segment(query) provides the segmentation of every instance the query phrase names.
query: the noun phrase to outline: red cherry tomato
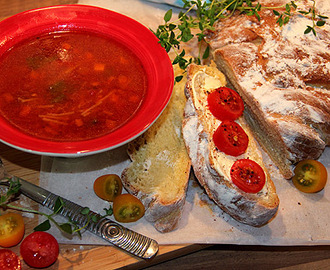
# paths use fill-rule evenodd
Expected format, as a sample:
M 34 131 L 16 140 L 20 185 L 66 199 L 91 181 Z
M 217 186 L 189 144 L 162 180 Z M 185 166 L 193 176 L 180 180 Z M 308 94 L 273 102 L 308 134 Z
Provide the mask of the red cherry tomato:
M 222 122 L 213 135 L 213 139 L 215 144 L 218 149 L 228 155 L 234 156 L 238 156 L 244 153 L 248 146 L 249 139 L 247 135 L 240 125 L 233 121 L 226 120 Z
M 234 120 L 241 116 L 244 110 L 244 104 L 242 99 L 237 92 L 229 88 L 225 87 L 221 87 L 216 89 L 208 95 L 207 102 L 208 100 L 208 105 L 209 109 L 214 116 L 218 119 L 222 121 L 227 120 Z
M 21 268 L 21 262 L 18 256 L 12 251 L 8 249 L 1 249 L 0 252 L 0 269 L 3 270 L 20 270 Z
M 318 161 L 314 160 L 304 160 L 299 162 L 295 168 L 294 172 L 295 174 L 292 180 L 296 188 L 301 191 L 307 193 L 313 193 L 321 191 L 325 187 L 327 180 L 327 171 L 324 165 Z
M 17 245 L 22 239 L 24 235 L 25 231 L 24 221 L 23 218 L 20 214 L 14 213 L 6 213 L 8 214 L 1 215 L 0 218 L 0 246 L 3 247 L 11 247 Z
M 234 184 L 243 191 L 249 193 L 256 193 L 260 191 L 263 187 L 265 183 L 265 174 L 263 170 L 259 164 L 249 159 L 240 159 L 235 162 L 232 167 L 230 172 L 231 178 Z
M 57 240 L 50 234 L 46 232 L 40 231 L 36 231 L 27 236 L 22 242 L 20 248 L 20 253 L 23 259 L 29 266 L 37 268 L 42 268 L 47 267 L 51 265 L 56 261 L 59 254 L 59 246 Z

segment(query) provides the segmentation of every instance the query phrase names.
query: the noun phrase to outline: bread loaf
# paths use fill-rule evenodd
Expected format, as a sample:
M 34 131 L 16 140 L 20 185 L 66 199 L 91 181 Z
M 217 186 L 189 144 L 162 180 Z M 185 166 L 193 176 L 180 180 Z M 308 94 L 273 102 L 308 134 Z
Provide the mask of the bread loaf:
M 327 23 L 323 28 L 316 29 L 317 35 L 303 33 L 307 25 L 311 24 L 311 20 L 296 12 L 287 24 L 281 27 L 275 22 L 278 18 L 273 15 L 272 10 L 261 9 L 260 13 L 261 21 L 254 16 L 238 14 L 227 19 L 220 20 L 214 30 L 207 33 L 207 39 L 212 49 L 215 61 L 219 69 L 225 74 L 229 81 L 241 96 L 246 104 L 245 117 L 257 139 L 269 154 L 286 179 L 293 177 L 293 165 L 304 159 L 317 159 L 323 152 L 326 146 L 330 144 L 330 49 L 330 27 Z M 330 16 L 329 1 L 318 1 L 316 7 L 316 12 L 326 16 Z M 308 11 L 312 6 L 312 1 L 298 1 L 298 10 Z M 274 1 L 265 1 L 260 1 L 262 5 L 278 6 L 286 2 L 280 0 Z
M 191 164 L 182 137 L 182 126 L 183 112 L 185 104 L 184 87 L 185 83 L 185 79 L 180 82 L 175 84 L 172 96 L 167 107 L 156 122 L 142 135 L 128 145 L 128 153 L 133 163 L 122 172 L 122 178 L 123 184 L 127 191 L 137 196 L 142 202 L 146 208 L 145 217 L 159 232 L 168 232 L 175 229 L 181 216 L 185 201 L 188 182 Z M 175 71 L 176 76 L 180 71 L 177 67 Z
M 212 138 L 214 132 L 222 121 L 215 118 L 208 108 L 207 103 L 207 98 L 208 94 L 217 88 L 226 84 L 225 76 L 214 66 L 199 66 L 191 63 L 188 68 L 188 77 L 185 90 L 188 99 L 185 109 L 185 114 L 183 124 L 183 132 L 184 138 L 196 177 L 205 190 L 209 197 L 214 200 L 218 206 L 234 218 L 243 223 L 254 226 L 260 226 L 266 224 L 276 213 L 278 208 L 279 202 L 274 185 L 266 168 L 263 163 L 262 154 L 257 143 L 254 139 L 251 132 L 242 116 L 236 121 L 242 126 L 249 138 L 249 143 L 246 152 L 237 157 L 227 155 L 216 148 Z M 237 159 L 250 159 L 258 163 L 264 170 L 266 177 L 266 182 L 262 190 L 257 193 L 247 193 L 238 188 L 232 181 L 230 175 L 231 167 Z

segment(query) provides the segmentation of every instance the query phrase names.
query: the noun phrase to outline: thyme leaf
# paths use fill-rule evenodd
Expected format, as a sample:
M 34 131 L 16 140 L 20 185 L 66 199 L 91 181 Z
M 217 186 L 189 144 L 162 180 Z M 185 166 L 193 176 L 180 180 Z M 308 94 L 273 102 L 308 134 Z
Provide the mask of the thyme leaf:
M 85 228 L 92 222 L 98 222 L 99 219 L 113 214 L 112 206 L 110 204 L 108 209 L 104 208 L 105 212 L 105 215 L 97 217 L 94 215 L 92 215 L 90 210 L 87 206 L 81 210 L 81 214 L 87 217 L 87 221 L 83 227 L 79 227 L 76 222 L 72 221 L 70 218 L 68 222 L 62 223 L 56 222 L 55 216 L 59 214 L 63 209 L 65 207 L 65 203 L 61 197 L 58 197 L 55 202 L 53 212 L 49 214 L 39 211 L 27 208 L 24 208 L 10 203 L 14 200 L 17 199 L 20 194 L 20 186 L 19 179 L 15 177 L 8 177 L 4 179 L 8 183 L 6 192 L 4 194 L 0 194 L 0 209 L 14 209 L 19 211 L 31 213 L 43 216 L 47 219 L 41 223 L 34 228 L 34 231 L 46 231 L 50 229 L 52 223 L 61 231 L 66 234 L 71 235 L 76 234 L 81 238 L 81 231 Z

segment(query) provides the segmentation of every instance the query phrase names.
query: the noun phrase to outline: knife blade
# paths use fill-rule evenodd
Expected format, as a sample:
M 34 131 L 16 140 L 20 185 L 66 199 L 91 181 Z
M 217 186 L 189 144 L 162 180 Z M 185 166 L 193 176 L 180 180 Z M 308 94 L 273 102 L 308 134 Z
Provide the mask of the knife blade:
M 85 208 L 69 200 L 59 196 L 47 190 L 18 177 L 5 175 L 16 182 L 18 180 L 20 184 L 20 189 L 21 193 L 42 205 L 54 211 L 55 203 L 60 197 L 63 202 L 63 206 L 59 213 L 75 222 L 106 241 L 134 255 L 144 259 L 149 259 L 153 257 L 157 254 L 159 247 L 157 241 L 127 228 L 95 212 L 91 211 L 89 212 L 88 216 L 80 212 Z M 91 222 L 92 215 L 96 217 L 97 222 Z

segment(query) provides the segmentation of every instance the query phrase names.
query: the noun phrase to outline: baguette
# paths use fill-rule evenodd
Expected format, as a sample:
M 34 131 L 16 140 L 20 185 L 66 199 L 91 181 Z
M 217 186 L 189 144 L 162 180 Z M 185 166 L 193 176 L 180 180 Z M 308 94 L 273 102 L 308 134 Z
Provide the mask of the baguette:
M 143 134 L 132 142 L 128 144 L 128 153 L 132 162 L 122 173 L 122 182 L 127 191 L 140 199 L 146 208 L 145 217 L 158 231 L 163 233 L 171 231 L 176 228 L 181 217 L 183 208 L 185 201 L 191 163 L 184 144 L 181 131 L 185 98 L 184 91 L 185 79 L 180 82 L 175 84 L 172 96 L 167 107 L 156 122 Z M 179 70 L 177 67 L 174 74 L 178 74 Z
M 262 154 L 247 125 L 242 116 L 236 121 L 243 127 L 249 138 L 249 143 L 246 152 L 237 157 L 227 155 L 216 149 L 212 137 L 212 135 L 221 122 L 212 115 L 207 106 L 207 93 L 217 88 L 226 84 L 225 77 L 214 65 L 208 66 L 199 66 L 194 64 L 190 64 L 187 71 L 188 77 L 185 89 L 187 100 L 183 124 L 183 135 L 195 175 L 201 185 L 205 190 L 209 197 L 224 211 L 240 222 L 256 227 L 264 225 L 271 220 L 278 210 L 279 202 L 275 187 L 265 166 L 262 159 Z M 230 174 L 230 170 L 235 161 L 244 158 L 248 158 L 253 160 L 259 164 L 264 170 L 266 177 L 266 182 L 262 190 L 257 193 L 247 193 L 238 188 L 231 180 Z
M 326 146 L 330 145 L 330 56 L 329 52 L 330 44 L 330 29 L 329 24 L 317 29 L 317 36 L 304 34 L 305 27 L 309 24 L 309 19 L 298 13 L 294 13 L 286 25 L 279 27 L 276 22 L 277 18 L 273 15 L 271 10 L 260 10 L 261 21 L 252 16 L 242 15 L 236 15 L 224 20 L 219 21 L 215 29 L 206 33 L 217 66 L 226 76 L 231 84 L 241 96 L 246 104 L 245 117 L 259 142 L 268 153 L 280 170 L 285 179 L 289 179 L 294 175 L 293 170 L 294 165 L 303 159 L 318 159 L 323 152 Z M 323 6 L 324 10 L 315 11 L 330 17 L 327 1 L 318 1 L 316 8 Z M 312 7 L 310 1 L 300 1 L 298 10 L 308 10 Z M 269 1 L 262 0 L 261 5 L 267 5 Z M 278 5 L 284 4 L 282 0 L 277 0 Z

